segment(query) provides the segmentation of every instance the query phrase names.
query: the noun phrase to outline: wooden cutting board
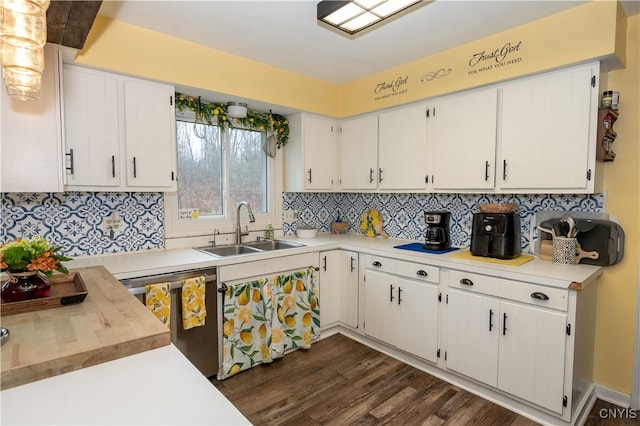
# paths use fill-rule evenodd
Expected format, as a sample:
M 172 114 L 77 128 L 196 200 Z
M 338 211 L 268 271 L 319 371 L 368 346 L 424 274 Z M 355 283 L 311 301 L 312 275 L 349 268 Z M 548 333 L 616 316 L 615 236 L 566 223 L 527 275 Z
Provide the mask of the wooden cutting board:
M 10 338 L 0 349 L 1 361 L 0 388 L 5 389 L 138 353 L 170 344 L 170 331 L 116 279 L 103 266 L 73 269 L 73 272 L 80 273 L 85 283 L 88 294 L 83 303 L 50 309 L 1 317 L 1 325 L 10 330 Z

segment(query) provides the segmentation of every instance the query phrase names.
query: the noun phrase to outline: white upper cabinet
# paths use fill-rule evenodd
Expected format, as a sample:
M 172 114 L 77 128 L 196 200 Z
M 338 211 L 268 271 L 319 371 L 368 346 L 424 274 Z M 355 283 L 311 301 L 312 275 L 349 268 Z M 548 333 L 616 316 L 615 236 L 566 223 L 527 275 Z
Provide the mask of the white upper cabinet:
M 288 117 L 290 129 L 289 140 L 285 148 L 285 191 L 293 192 L 314 191 L 331 191 L 337 188 L 337 120 L 301 113 Z
M 174 87 L 136 79 L 127 79 L 124 84 L 126 149 L 127 173 L 127 184 L 131 187 L 141 187 L 176 190 L 175 174 L 176 169 L 175 162 L 176 149 L 175 134 L 175 109 L 173 103 Z
M 426 104 L 417 104 L 381 113 L 378 117 L 378 188 L 382 190 L 415 191 L 424 191 L 426 187 L 427 165 L 427 129 Z
M 4 87 L 1 88 L 0 101 L 1 126 L 0 163 L 1 167 L 0 192 L 61 192 L 63 188 L 63 172 L 62 167 L 60 90 L 59 84 L 60 64 L 59 50 L 56 46 L 47 44 L 45 48 L 45 67 L 42 77 L 41 96 L 39 101 L 24 101 L 8 96 Z
M 339 139 L 340 165 L 340 187 L 344 190 L 371 190 L 377 188 L 378 149 L 378 115 L 370 115 L 341 121 Z
M 340 160 L 341 166 L 340 189 L 350 191 L 354 190 L 421 191 L 426 190 L 427 151 L 426 104 L 419 104 L 399 108 L 378 114 L 349 119 L 341 122 L 340 145 Z
M 497 187 L 504 190 L 522 192 L 537 190 L 545 192 L 568 192 L 577 193 L 594 192 L 595 174 L 595 141 L 598 91 L 597 78 L 599 70 L 597 64 L 591 64 L 514 82 L 501 88 L 502 97 L 500 121 L 498 174 Z
M 120 186 L 120 122 L 118 100 L 118 80 L 113 75 L 65 64 L 63 68 L 65 142 L 69 169 L 74 168 L 66 174 L 66 186 Z
M 65 64 L 63 72 L 64 138 L 66 161 L 66 187 L 76 190 L 121 190 L 176 191 L 176 174 L 175 111 L 173 103 L 174 90 L 173 86 Z
M 440 98 L 433 102 L 433 108 L 429 118 L 429 122 L 433 153 L 432 187 L 436 190 L 492 190 L 494 185 L 497 103 L 497 88 L 490 88 L 471 91 Z

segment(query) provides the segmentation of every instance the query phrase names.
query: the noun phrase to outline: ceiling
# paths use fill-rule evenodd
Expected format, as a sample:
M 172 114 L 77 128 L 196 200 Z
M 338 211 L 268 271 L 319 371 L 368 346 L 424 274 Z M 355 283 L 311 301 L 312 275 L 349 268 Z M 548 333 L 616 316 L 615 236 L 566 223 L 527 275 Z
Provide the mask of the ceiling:
M 98 14 L 183 39 L 218 50 L 288 70 L 299 74 L 335 84 L 344 84 L 460 45 L 511 28 L 578 6 L 586 1 L 579 0 L 502 0 L 486 1 L 438 0 L 352 40 L 318 25 L 316 18 L 316 0 L 249 1 L 243 0 L 178 1 L 130 0 L 121 1 L 104 0 Z M 638 13 L 638 0 L 624 2 L 629 14 Z

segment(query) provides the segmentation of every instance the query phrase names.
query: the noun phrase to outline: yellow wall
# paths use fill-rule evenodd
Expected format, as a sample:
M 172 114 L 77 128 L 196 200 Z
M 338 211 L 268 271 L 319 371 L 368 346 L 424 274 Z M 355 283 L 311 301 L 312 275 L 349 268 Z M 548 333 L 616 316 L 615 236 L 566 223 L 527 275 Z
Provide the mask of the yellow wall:
M 639 87 L 639 15 L 628 20 L 620 18 L 619 6 L 607 0 L 592 2 L 553 16 L 339 87 L 282 70 L 122 23 L 99 18 L 92 29 L 85 48 L 75 61 L 81 64 L 212 91 L 326 115 L 342 117 L 491 83 L 502 80 L 578 62 L 613 56 L 627 67 L 610 73 L 608 88 L 620 91 L 620 117 L 614 126 L 618 136 L 614 146 L 616 161 L 605 164 L 605 182 L 607 210 L 619 219 L 626 232 L 625 259 L 618 265 L 607 267 L 599 287 L 594 374 L 596 383 L 629 395 L 631 388 L 632 361 L 640 237 L 640 171 Z M 502 67 L 481 68 L 469 65 L 470 56 L 482 50 L 491 51 L 508 43 L 515 47 L 521 41 L 520 47 L 510 54 L 513 59 L 520 59 Z M 378 99 L 373 91 L 380 82 L 402 80 L 406 76 L 413 76 L 412 83 L 398 81 L 398 94 Z M 441 69 L 445 70 L 438 77 L 419 79 Z
M 617 217 L 625 231 L 625 257 L 620 264 L 606 268 L 599 285 L 598 292 L 595 359 L 594 364 L 594 380 L 604 386 L 627 394 L 631 392 L 636 303 L 637 296 L 640 237 L 640 126 L 640 57 L 640 15 L 635 15 L 627 21 L 627 69 L 610 72 L 608 78 L 608 89 L 620 91 L 619 118 L 613 126 L 618 135 L 612 147 L 616 155 L 615 162 L 605 163 L 604 186 L 606 193 L 606 204 L 608 212 Z
M 338 87 L 334 85 L 271 66 L 236 56 L 121 22 L 108 19 L 98 16 L 92 28 L 84 47 L 75 59 L 75 63 L 122 73 L 216 92 L 322 114 L 334 113 L 338 108 Z M 216 99 L 219 103 L 225 99 Z
M 481 86 L 588 60 L 606 57 L 611 58 L 622 45 L 620 39 L 616 45 L 617 9 L 615 1 L 597 1 L 570 9 L 564 12 L 445 51 L 365 78 L 341 87 L 341 116 L 349 116 L 410 102 Z M 399 78 L 407 80 L 398 91 L 386 90 L 387 97 L 380 96 L 375 90 L 383 82 L 391 86 Z M 482 51 L 487 58 L 476 63 L 478 56 Z M 490 57 L 497 49 L 500 62 Z M 504 60 L 500 53 L 505 52 Z

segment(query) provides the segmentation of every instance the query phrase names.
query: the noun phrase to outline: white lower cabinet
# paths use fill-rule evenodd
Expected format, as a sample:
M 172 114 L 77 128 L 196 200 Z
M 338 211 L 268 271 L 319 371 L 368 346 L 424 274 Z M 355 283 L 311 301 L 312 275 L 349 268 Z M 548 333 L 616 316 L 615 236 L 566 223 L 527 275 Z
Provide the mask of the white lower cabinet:
M 352 252 L 336 249 L 320 253 L 320 302 L 323 325 L 331 327 L 348 325 L 347 334 L 356 333 L 375 348 L 383 346 L 398 358 L 470 389 L 513 410 L 528 414 L 532 418 L 548 424 L 575 424 L 593 396 L 593 356 L 598 270 L 580 272 L 575 276 L 558 278 L 554 271 L 548 270 L 546 276 L 512 273 L 509 279 L 501 277 L 504 270 L 478 267 L 467 268 L 462 263 L 453 270 L 437 261 L 427 264 L 414 260 Z M 542 271 L 548 267 L 540 262 Z M 362 314 L 358 317 L 357 304 Z M 353 264 L 359 259 L 359 268 Z M 357 287 L 358 273 L 361 285 Z
M 393 259 L 369 256 L 365 256 L 364 297 L 364 334 L 431 362 L 436 362 L 438 349 L 438 308 L 439 290 L 438 286 L 439 272 L 438 268 L 409 262 L 398 261 Z
M 565 389 L 565 362 L 566 348 L 570 338 L 567 310 L 568 290 L 560 290 L 459 271 L 449 271 L 449 288 L 446 299 L 446 334 L 447 338 L 446 361 L 447 368 L 557 413 L 561 414 L 571 392 Z
M 339 323 L 355 328 L 358 326 L 358 253 L 341 250 L 320 251 L 320 298 L 320 310 L 321 326 L 325 328 L 337 325 Z

